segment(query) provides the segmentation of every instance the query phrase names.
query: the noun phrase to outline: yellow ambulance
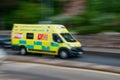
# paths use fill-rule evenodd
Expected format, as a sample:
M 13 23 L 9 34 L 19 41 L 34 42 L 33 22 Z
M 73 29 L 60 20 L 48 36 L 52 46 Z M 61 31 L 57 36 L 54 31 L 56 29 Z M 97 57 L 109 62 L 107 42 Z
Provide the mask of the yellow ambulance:
M 65 27 L 66 26 L 55 24 L 14 24 L 12 31 L 11 37 L 12 43 L 12 48 L 14 49 L 18 49 L 20 52 L 20 54 L 25 55 L 28 53 L 34 53 L 47 54 L 52 55 L 59 56 L 59 57 L 64 59 L 69 57 L 71 56 L 75 56 L 82 55 L 83 53 L 83 51 L 81 43 L 76 40 L 68 31 Z

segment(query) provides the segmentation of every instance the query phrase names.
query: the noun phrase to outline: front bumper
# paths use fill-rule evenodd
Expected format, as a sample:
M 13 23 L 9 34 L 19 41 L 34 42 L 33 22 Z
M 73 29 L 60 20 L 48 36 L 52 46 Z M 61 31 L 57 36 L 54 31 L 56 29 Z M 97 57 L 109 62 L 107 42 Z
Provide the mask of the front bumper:
M 83 48 L 84 47 L 72 47 L 70 50 L 70 56 L 73 56 L 82 55 L 84 51 Z

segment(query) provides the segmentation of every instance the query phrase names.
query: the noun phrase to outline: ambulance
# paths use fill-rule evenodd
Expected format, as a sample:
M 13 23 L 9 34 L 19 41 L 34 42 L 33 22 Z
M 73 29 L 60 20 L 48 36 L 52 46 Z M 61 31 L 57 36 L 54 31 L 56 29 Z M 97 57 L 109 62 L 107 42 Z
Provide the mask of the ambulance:
M 63 59 L 73 56 L 78 56 L 83 54 L 83 49 L 81 43 L 72 36 L 65 27 L 64 25 L 52 24 L 14 24 L 11 35 L 12 44 L 12 48 L 15 49 L 19 50 L 20 54 L 25 55 L 28 53 L 33 53 L 46 54 L 51 55 L 58 56 Z

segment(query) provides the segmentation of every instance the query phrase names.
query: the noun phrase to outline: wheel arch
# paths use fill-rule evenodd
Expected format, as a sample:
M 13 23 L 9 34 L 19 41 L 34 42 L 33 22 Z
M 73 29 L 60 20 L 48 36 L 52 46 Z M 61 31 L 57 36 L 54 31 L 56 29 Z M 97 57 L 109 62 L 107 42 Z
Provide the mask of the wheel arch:
M 28 53 L 27 49 L 24 45 L 20 45 L 20 54 L 21 52 L 21 50 L 24 49 L 25 50 L 25 54 L 21 54 L 23 55 L 29 54 Z
M 20 45 L 20 48 L 26 48 L 26 46 L 24 45 Z
M 60 53 L 60 51 L 65 50 L 69 52 L 69 49 L 65 47 L 61 47 L 60 49 L 59 47 L 58 54 Z

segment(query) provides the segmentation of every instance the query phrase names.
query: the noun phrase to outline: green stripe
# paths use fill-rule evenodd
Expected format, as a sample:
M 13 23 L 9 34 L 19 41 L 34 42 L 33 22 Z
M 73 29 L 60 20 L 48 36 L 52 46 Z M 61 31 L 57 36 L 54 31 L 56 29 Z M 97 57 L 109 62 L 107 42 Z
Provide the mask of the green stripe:
M 22 44 L 26 44 L 26 40 L 20 40 L 19 43 Z
M 32 45 L 27 45 L 26 47 L 29 49 L 34 49 L 34 46 Z
M 34 45 L 42 45 L 42 42 L 38 41 L 34 41 Z
M 59 44 L 54 42 L 51 42 L 51 46 L 58 47 L 59 47 Z
M 49 51 L 50 49 L 50 47 L 42 46 L 42 50 Z

